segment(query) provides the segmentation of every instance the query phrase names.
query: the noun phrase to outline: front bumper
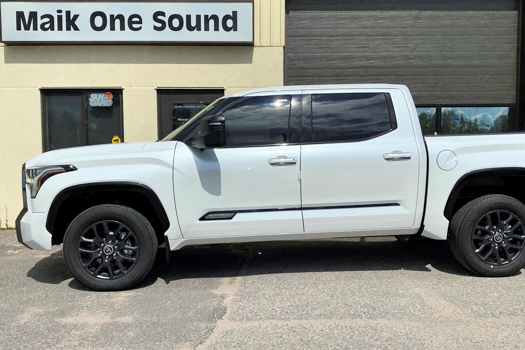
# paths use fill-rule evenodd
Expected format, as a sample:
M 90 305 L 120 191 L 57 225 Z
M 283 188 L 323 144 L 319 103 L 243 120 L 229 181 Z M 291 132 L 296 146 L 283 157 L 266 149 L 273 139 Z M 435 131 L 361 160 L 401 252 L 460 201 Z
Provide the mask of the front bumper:
M 41 250 L 50 250 L 52 243 L 52 235 L 47 231 L 45 226 L 47 217 L 46 213 L 33 213 L 24 208 L 17 217 L 16 222 L 16 228 L 17 238 L 19 242 L 30 249 Z

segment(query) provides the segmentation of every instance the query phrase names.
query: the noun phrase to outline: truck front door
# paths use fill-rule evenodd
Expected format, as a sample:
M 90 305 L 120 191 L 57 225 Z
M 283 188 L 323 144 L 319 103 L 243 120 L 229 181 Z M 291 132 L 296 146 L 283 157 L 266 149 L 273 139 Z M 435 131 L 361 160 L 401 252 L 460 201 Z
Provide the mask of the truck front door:
M 298 126 L 295 134 L 290 125 L 300 122 L 301 95 L 283 92 L 282 94 L 244 98 L 222 114 L 226 121 L 226 147 L 222 148 L 199 150 L 180 142 L 176 146 L 174 165 L 174 183 L 177 212 L 181 230 L 184 238 L 202 238 L 246 236 L 262 236 L 289 233 L 303 233 L 303 225 L 301 213 L 300 184 L 298 175 L 300 164 L 300 147 L 298 141 L 294 144 L 291 140 L 298 137 Z

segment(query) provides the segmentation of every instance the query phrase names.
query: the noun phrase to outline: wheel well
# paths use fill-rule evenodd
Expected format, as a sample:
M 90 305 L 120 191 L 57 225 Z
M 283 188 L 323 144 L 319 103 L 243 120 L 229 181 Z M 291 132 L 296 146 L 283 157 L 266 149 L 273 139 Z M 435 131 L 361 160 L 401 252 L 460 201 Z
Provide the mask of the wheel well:
M 503 194 L 514 198 L 525 204 L 525 169 L 519 168 L 513 168 L 509 169 L 496 169 L 474 172 L 465 175 L 455 185 L 448 199 L 444 213 L 445 217 L 450 221 L 457 211 L 466 204 L 476 198 L 490 194 Z
M 164 209 L 157 195 L 149 188 L 142 185 L 130 183 L 103 183 L 105 184 L 82 185 L 71 187 L 60 192 L 55 198 L 51 206 L 46 223 L 46 228 L 52 235 L 52 244 L 57 245 L 63 242 L 64 235 L 69 225 L 75 217 L 85 210 L 96 205 L 107 204 L 117 204 L 129 207 L 137 211 L 146 217 L 153 227 L 156 233 L 159 245 L 164 242 L 164 234 L 170 225 Z

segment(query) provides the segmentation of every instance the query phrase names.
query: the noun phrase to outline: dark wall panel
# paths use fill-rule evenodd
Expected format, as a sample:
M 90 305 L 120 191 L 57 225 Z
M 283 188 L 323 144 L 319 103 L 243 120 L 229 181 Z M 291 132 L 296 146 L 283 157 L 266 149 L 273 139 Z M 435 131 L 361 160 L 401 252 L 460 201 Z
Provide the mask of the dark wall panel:
M 316 0 L 287 0 L 287 10 L 294 11 L 375 11 L 380 10 L 411 11 L 415 10 L 428 11 L 516 11 L 518 7 L 516 0 L 326 0 L 322 1 Z
M 308 0 L 299 2 L 290 0 L 287 5 L 285 81 L 286 85 L 311 84 L 357 83 L 396 83 L 408 85 L 418 104 L 443 103 L 483 104 L 488 103 L 515 103 L 516 95 L 517 34 L 518 20 L 515 1 L 489 2 L 453 1 L 458 10 L 407 10 L 410 4 L 416 3 L 421 8 L 430 1 L 372 1 L 377 5 L 384 3 L 392 7 L 395 3 L 400 9 L 378 11 L 352 10 L 352 3 L 358 9 L 368 6 L 369 2 L 360 1 Z M 467 5 L 473 7 L 472 11 L 461 10 Z

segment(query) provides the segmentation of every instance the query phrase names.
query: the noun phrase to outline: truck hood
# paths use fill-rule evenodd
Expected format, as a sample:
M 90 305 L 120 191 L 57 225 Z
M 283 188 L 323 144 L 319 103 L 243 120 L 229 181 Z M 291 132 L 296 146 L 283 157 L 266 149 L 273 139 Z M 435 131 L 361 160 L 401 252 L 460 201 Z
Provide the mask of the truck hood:
M 124 164 L 132 161 L 135 162 L 140 158 L 144 159 L 154 157 L 151 153 L 175 148 L 175 142 L 136 142 L 132 143 L 109 144 L 69 148 L 51 151 L 42 154 L 29 160 L 26 164 L 27 168 L 51 165 L 73 165 L 78 166 L 82 164 L 86 165 L 96 163 L 111 163 L 114 165 L 120 163 Z

